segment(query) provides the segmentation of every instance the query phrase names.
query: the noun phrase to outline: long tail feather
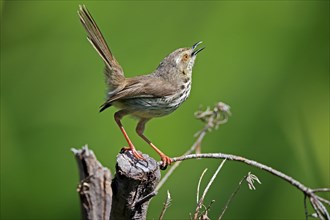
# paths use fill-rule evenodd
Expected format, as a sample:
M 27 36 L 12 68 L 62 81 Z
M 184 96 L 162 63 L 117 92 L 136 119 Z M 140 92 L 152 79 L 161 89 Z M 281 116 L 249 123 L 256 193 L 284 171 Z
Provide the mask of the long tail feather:
M 93 46 L 106 64 L 106 68 L 105 72 L 106 78 L 107 83 L 111 89 L 118 87 L 125 79 L 123 71 L 120 65 L 112 54 L 101 32 L 93 18 L 87 9 L 84 5 L 80 5 L 78 12 L 80 20 L 88 34 L 88 39 Z

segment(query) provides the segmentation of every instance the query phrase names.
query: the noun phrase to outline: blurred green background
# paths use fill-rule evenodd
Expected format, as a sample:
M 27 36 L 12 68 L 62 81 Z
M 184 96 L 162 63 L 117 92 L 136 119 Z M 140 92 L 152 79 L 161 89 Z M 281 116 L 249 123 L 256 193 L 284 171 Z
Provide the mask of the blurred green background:
M 102 61 L 86 39 L 86 34 L 77 16 L 78 4 L 86 4 L 102 31 L 116 57 L 124 69 L 126 77 L 152 72 L 163 58 L 177 48 L 190 46 L 201 39 L 206 48 L 198 57 L 194 70 L 191 96 L 183 106 L 170 116 L 152 120 L 146 128 L 146 135 L 169 156 L 178 156 L 187 150 L 195 140 L 193 136 L 204 124 L 194 119 L 193 114 L 200 105 L 206 107 L 222 100 L 231 106 L 233 114 L 228 124 L 207 135 L 203 143 L 203 152 L 221 152 L 241 155 L 264 163 L 282 171 L 313 188 L 330 186 L 329 155 L 329 1 L 183 1 L 177 2 L 121 1 L 1 1 L 1 219 L 80 219 L 79 200 L 76 190 L 78 175 L 76 164 L 70 148 L 87 144 L 95 152 L 102 164 L 114 170 L 116 154 L 126 143 L 113 119 L 114 107 L 100 114 L 98 108 L 104 99 L 105 90 Z M 205 203 L 216 200 L 208 214 L 213 219 L 218 217 L 222 208 L 242 177 L 250 171 L 258 176 L 262 183 L 254 192 L 244 185 L 225 215 L 225 219 L 304 219 L 303 194 L 285 182 L 262 171 L 234 162 L 227 162 L 209 191 Z M 169 219 L 188 219 L 196 206 L 196 189 L 199 177 L 205 168 L 209 169 L 202 184 L 203 189 L 221 161 L 205 160 L 185 161 L 151 202 L 148 218 L 158 218 L 168 188 L 174 200 L 165 217 Z M 136 121 L 126 117 L 123 123 L 138 149 L 157 158 L 156 154 L 134 132 Z

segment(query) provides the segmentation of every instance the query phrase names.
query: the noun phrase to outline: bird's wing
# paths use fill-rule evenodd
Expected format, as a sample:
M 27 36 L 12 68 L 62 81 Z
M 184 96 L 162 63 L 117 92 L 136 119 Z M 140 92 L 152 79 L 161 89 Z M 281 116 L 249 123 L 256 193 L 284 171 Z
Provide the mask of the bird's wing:
M 125 81 L 124 73 L 122 68 L 111 52 L 102 34 L 93 18 L 87 9 L 84 5 L 80 5 L 78 13 L 79 14 L 80 20 L 86 30 L 88 34 L 87 38 L 92 45 L 94 47 L 105 63 L 106 67 L 104 72 L 106 77 L 106 82 L 110 89 L 115 89 Z
M 116 93 L 111 95 L 108 99 L 101 107 L 100 112 L 107 108 L 111 106 L 113 102 L 120 100 L 138 98 L 158 98 L 173 95 L 177 90 L 177 86 L 165 81 L 158 78 L 145 76 L 137 76 L 139 77 L 128 78 L 126 81 L 127 83 L 124 88 Z M 159 89 L 160 86 L 163 89 Z

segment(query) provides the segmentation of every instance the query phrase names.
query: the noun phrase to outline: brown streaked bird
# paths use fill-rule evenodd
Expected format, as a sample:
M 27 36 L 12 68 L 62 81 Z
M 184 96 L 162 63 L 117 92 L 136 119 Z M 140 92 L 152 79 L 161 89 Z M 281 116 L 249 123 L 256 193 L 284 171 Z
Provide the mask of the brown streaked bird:
M 108 88 L 107 98 L 105 102 L 100 108 L 100 112 L 111 106 L 121 109 L 114 114 L 114 118 L 125 138 L 129 146 L 122 149 L 126 150 L 130 150 L 135 157 L 139 159 L 144 159 L 141 154 L 137 152 L 133 144 L 129 138 L 121 122 L 122 118 L 127 115 L 131 115 L 139 119 L 136 129 L 137 134 L 145 141 L 160 155 L 162 162 L 161 168 L 164 169 L 172 162 L 171 158 L 167 156 L 154 145 L 143 133 L 147 122 L 154 117 L 161 117 L 169 114 L 176 110 L 188 97 L 190 93 L 192 76 L 192 69 L 194 65 L 197 54 L 205 48 L 196 49 L 201 42 L 196 43 L 192 47 L 177 49 L 162 60 L 156 70 L 150 74 L 127 78 L 124 75 L 123 69 L 113 55 L 97 25 L 85 6 L 80 5 L 78 13 L 81 21 L 88 34 L 88 39 L 104 61 L 105 65 L 105 75 Z

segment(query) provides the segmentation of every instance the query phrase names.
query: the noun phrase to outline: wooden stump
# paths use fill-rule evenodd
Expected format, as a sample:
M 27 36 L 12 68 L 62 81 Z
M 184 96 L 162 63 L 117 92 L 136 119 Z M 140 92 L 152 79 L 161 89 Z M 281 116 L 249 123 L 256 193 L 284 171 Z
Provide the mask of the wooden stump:
M 93 151 L 89 150 L 86 145 L 80 150 L 72 149 L 77 161 L 80 174 L 80 183 L 78 189 L 80 196 L 82 215 L 82 219 L 102 219 L 106 220 L 111 219 L 146 219 L 147 211 L 150 200 L 155 194 L 154 190 L 160 179 L 160 171 L 156 161 L 143 153 L 144 160 L 138 160 L 132 155 L 130 151 L 122 152 L 117 156 L 116 173 L 113 180 L 111 182 L 111 175 L 109 170 L 101 165 L 94 155 Z

